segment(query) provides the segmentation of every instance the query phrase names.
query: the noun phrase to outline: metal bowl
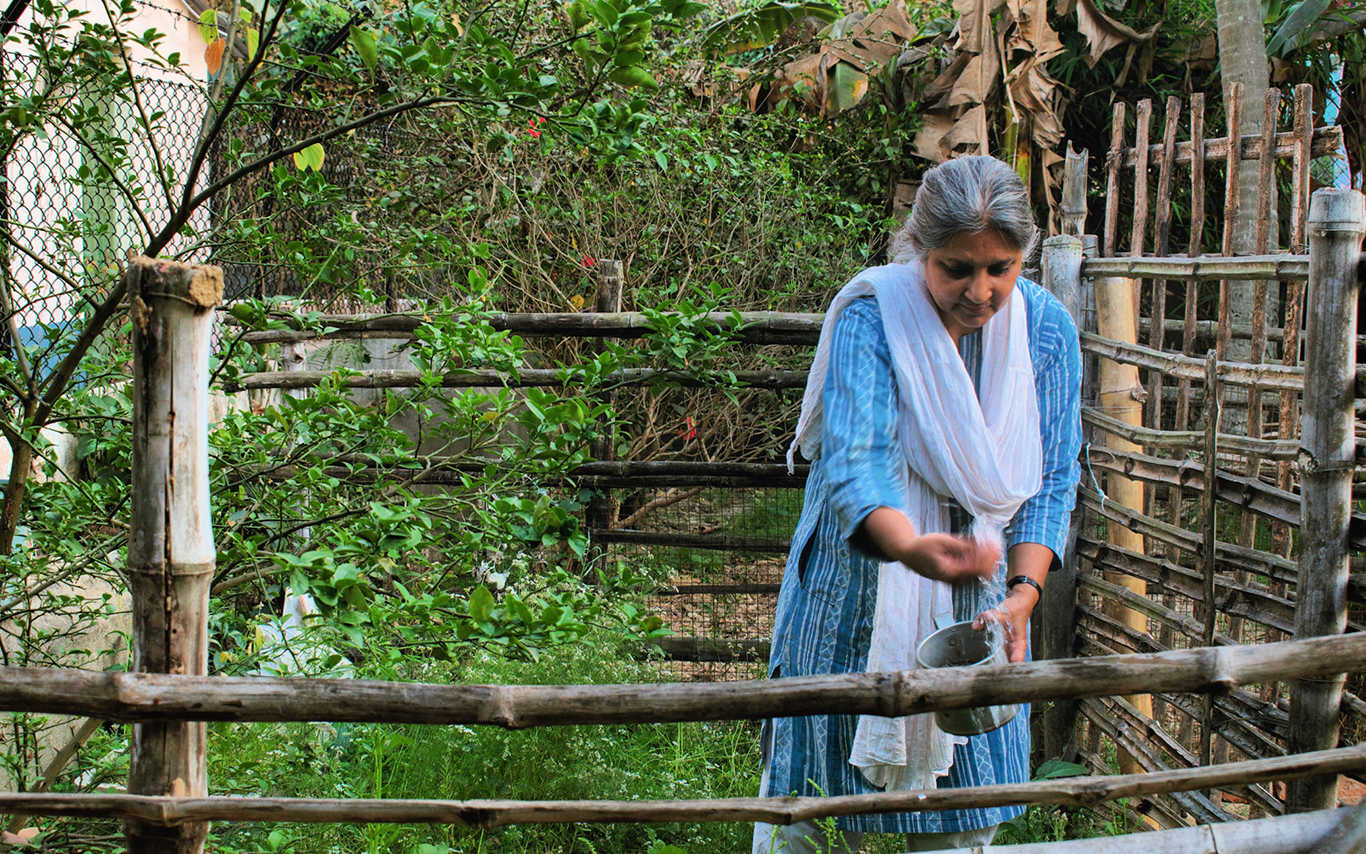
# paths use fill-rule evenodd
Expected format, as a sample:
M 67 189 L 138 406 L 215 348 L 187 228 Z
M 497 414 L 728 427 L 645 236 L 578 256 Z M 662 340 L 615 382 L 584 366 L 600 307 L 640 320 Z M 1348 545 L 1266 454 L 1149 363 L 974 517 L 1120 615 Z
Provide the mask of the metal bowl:
M 973 630 L 971 620 L 951 624 L 939 629 L 924 640 L 917 649 L 916 659 L 919 666 L 926 669 L 948 667 L 993 665 L 1006 663 L 1006 652 L 1003 645 L 994 642 L 986 630 Z M 1002 705 L 935 711 L 936 723 L 942 731 L 955 735 L 966 736 L 983 734 L 999 728 L 1013 719 L 1021 708 L 1019 704 Z

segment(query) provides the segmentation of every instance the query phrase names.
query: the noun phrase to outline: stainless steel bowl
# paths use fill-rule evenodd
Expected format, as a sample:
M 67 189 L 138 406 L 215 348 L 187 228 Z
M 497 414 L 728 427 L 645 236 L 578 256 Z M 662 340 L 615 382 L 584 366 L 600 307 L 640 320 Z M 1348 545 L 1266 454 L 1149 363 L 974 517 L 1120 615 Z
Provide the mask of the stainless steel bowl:
M 916 658 L 918 665 L 923 668 L 993 665 L 1006 663 L 1006 652 L 1003 645 L 994 643 L 986 630 L 973 630 L 971 621 L 950 624 L 936 631 L 924 640 L 917 649 Z M 993 706 L 935 711 L 935 719 L 940 729 L 950 734 L 964 736 L 979 735 L 999 728 L 1014 718 L 1020 709 L 1019 703 Z

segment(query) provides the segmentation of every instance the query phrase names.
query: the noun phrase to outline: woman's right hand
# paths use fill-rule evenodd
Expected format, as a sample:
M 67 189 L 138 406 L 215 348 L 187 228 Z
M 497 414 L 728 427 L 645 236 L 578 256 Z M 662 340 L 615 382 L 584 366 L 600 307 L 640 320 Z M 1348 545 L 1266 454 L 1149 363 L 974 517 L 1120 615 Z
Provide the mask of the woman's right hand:
M 905 545 L 900 555 L 894 555 L 904 565 L 922 576 L 955 585 L 975 580 L 987 580 L 992 577 L 1001 557 L 998 547 L 980 543 L 973 539 L 942 533 L 929 533 L 916 536 Z
M 979 579 L 989 579 L 994 573 L 1002 555 L 997 547 L 980 543 L 972 539 L 944 533 L 918 534 L 906 516 L 898 510 L 884 506 L 874 510 L 864 519 L 862 530 L 881 553 L 890 559 L 898 561 L 922 576 L 956 585 Z

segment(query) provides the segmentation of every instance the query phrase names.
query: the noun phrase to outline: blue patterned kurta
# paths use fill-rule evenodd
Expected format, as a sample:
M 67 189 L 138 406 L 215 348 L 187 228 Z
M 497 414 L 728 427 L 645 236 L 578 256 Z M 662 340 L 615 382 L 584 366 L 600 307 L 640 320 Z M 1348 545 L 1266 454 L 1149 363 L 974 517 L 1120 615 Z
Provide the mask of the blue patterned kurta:
M 792 677 L 865 671 L 876 606 L 879 560 L 851 539 L 867 515 L 882 505 L 905 509 L 908 491 L 904 463 L 896 435 L 898 395 L 877 300 L 871 296 L 853 301 L 836 321 L 824 391 L 824 430 L 820 457 L 812 466 L 778 601 L 769 675 Z M 1037 284 L 1022 278 L 1015 285 L 1025 296 L 1028 333 L 1041 421 L 1043 477 L 1040 492 L 1023 504 L 1006 530 L 1007 547 L 1022 542 L 1040 543 L 1062 555 L 1078 478 L 1080 355 L 1076 326 L 1060 303 Z M 767 795 L 829 796 L 878 792 L 849 761 L 858 716 L 775 718 Z M 1028 779 L 1029 712 L 1026 704 L 1011 723 L 957 747 L 950 775 L 938 781 L 941 788 L 1023 782 Z M 998 807 L 937 812 L 840 817 L 840 829 L 892 833 L 954 832 L 990 826 L 1020 815 L 1024 807 Z M 971 619 L 988 607 L 981 584 L 954 590 L 955 619 Z M 980 333 L 963 336 L 959 349 L 976 384 L 980 370 Z

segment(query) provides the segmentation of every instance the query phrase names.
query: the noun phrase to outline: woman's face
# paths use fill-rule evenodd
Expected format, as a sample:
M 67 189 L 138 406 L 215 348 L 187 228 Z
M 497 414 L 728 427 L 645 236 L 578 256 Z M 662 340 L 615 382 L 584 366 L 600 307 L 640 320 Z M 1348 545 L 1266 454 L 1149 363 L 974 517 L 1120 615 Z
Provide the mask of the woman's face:
M 989 230 L 978 232 L 961 232 L 945 245 L 929 252 L 925 265 L 925 277 L 931 297 L 946 328 L 956 343 L 964 335 L 983 327 L 1009 298 L 1022 266 L 1022 250 L 1003 237 L 999 231 Z

